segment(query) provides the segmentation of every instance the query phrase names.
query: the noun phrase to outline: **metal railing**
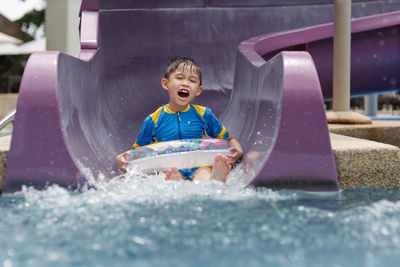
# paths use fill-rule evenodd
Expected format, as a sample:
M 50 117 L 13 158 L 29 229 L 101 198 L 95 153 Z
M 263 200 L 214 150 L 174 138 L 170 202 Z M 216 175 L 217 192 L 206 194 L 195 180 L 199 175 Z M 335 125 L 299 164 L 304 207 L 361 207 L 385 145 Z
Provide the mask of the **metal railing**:
M 16 112 L 16 109 L 13 110 L 6 115 L 5 117 L 0 120 L 0 131 L 14 121 L 15 116 Z

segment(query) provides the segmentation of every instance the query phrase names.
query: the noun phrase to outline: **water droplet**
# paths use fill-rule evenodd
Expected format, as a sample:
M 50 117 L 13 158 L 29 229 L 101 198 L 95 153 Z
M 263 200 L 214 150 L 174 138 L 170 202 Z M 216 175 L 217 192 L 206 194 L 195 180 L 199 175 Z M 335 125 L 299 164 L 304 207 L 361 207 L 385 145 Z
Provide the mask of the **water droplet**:
M 15 256 L 15 251 L 13 249 L 9 249 L 8 252 L 8 256 L 12 257 Z
M 9 259 L 5 259 L 3 262 L 3 266 L 6 267 L 12 267 L 13 266 L 13 262 Z
M 137 236 L 133 236 L 135 237 L 132 237 L 132 241 L 140 245 L 144 245 L 146 240 L 143 238 Z
M 92 245 L 92 249 L 95 250 L 100 250 L 101 249 L 101 245 L 97 243 L 96 243 Z

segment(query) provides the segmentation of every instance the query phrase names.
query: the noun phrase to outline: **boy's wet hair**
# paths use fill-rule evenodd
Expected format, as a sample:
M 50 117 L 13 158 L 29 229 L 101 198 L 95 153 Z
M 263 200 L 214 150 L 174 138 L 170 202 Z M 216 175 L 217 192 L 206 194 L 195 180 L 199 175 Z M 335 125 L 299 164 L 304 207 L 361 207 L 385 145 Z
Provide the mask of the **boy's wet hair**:
M 184 67 L 189 66 L 191 67 L 191 71 L 193 67 L 197 73 L 199 77 L 200 85 L 202 85 L 202 73 L 200 67 L 195 60 L 189 57 L 175 57 L 168 63 L 165 74 L 164 78 L 168 79 L 172 72 L 173 73 L 177 69 L 179 65 L 183 63 L 184 65 Z

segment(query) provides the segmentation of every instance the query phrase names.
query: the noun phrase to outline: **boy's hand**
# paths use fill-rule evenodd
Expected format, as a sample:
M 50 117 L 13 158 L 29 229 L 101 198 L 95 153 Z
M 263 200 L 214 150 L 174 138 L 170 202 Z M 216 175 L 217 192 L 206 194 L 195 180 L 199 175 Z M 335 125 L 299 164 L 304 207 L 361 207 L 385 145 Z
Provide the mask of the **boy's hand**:
M 119 169 L 124 173 L 128 172 L 127 171 L 126 167 L 129 165 L 128 156 L 130 151 L 127 151 L 121 154 L 116 157 L 116 162 Z
M 231 166 L 234 166 L 237 162 L 243 155 L 243 152 L 237 148 L 236 147 L 232 147 L 228 150 L 232 153 L 226 156 L 228 159 Z

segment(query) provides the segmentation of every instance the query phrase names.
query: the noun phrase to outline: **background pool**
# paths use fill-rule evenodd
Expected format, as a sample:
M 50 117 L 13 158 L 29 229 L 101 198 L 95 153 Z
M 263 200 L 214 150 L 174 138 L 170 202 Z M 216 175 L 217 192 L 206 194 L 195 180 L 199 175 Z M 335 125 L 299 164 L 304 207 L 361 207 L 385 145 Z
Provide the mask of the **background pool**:
M 20 193 L 0 196 L 0 266 L 191 266 L 398 266 L 400 259 L 400 192 L 396 190 L 344 190 L 336 194 L 306 194 L 298 192 L 245 189 L 235 178 L 237 174 L 233 173 L 227 186 L 216 182 L 200 183 L 165 181 L 162 175 L 147 177 L 137 173 L 132 173 L 126 177 L 118 177 L 111 182 L 99 184 L 97 190 L 87 189 L 80 193 L 67 191 L 57 186 L 52 186 L 42 192 L 27 187 Z

